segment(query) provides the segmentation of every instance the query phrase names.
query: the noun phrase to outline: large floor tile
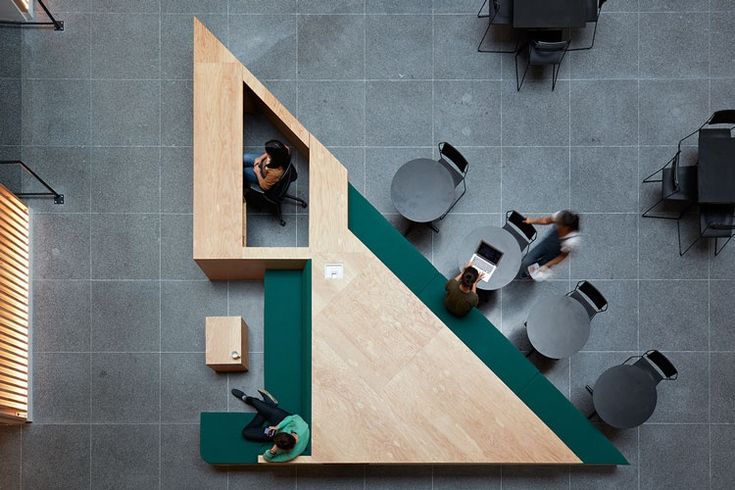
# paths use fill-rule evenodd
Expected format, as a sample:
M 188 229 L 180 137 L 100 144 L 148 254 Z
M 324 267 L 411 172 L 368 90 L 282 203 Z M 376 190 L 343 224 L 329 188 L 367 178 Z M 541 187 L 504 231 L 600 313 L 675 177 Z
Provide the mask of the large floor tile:
M 433 158 L 432 148 L 367 148 L 365 157 L 366 177 L 366 186 L 364 195 L 380 212 L 397 213 L 391 199 L 391 186 L 394 175 L 402 165 L 415 158 Z
M 474 16 L 463 14 L 461 15 L 443 15 L 434 17 L 434 78 L 439 79 L 492 79 L 499 80 L 501 76 L 501 55 L 477 52 L 477 47 L 487 27 L 487 19 L 479 19 Z
M 735 398 L 732 393 L 735 393 L 735 381 L 731 374 L 735 368 L 735 354 L 731 353 L 711 353 L 710 368 L 711 372 L 710 377 L 711 422 L 716 423 L 735 423 Z
M 0 460 L 0 488 L 11 490 L 19 490 L 21 487 L 21 466 L 22 462 L 21 455 L 21 432 L 22 426 L 16 425 L 5 425 L 0 428 L 0 452 L 3 456 Z
M 619 6 L 622 2 L 611 2 L 606 3 L 598 23 L 594 46 L 589 50 L 570 52 L 568 56 L 570 72 L 573 78 L 599 79 L 634 79 L 638 77 L 638 13 L 629 11 L 621 13 L 612 12 L 612 7 Z M 590 22 L 584 30 L 575 32 L 572 44 L 572 49 L 591 46 L 594 27 Z
M 86 425 L 40 425 L 30 424 L 23 427 L 22 440 L 22 480 L 24 488 L 35 489 L 51 489 L 88 488 L 90 484 L 90 427 Z
M 191 213 L 193 209 L 192 204 L 193 194 L 192 189 L 193 185 L 192 148 L 173 148 L 161 148 L 161 213 Z
M 192 257 L 192 244 L 193 228 L 191 215 L 162 215 L 161 220 L 161 279 L 188 280 L 198 280 L 207 278 Z
M 557 147 L 508 147 L 502 149 L 502 206 L 507 210 L 515 209 L 523 214 L 534 213 L 542 213 L 549 214 L 567 208 L 569 200 L 569 149 Z
M 205 337 L 204 333 L 206 316 L 222 316 L 227 314 L 227 284 L 220 282 L 198 281 L 167 281 L 162 283 L 162 351 L 167 352 L 204 352 L 205 342 Z
M 53 197 L 37 199 L 29 199 L 25 201 L 33 212 L 62 212 L 66 213 L 77 212 L 87 212 L 90 208 L 90 168 L 89 149 L 84 147 L 56 147 L 32 146 L 23 148 L 22 155 L 22 160 L 57 192 L 64 195 L 64 205 L 55 205 Z M 23 192 L 49 192 L 44 186 L 27 172 L 22 173 Z
M 678 378 L 674 381 L 660 383 L 657 388 L 658 398 L 656 409 L 649 421 L 653 423 L 706 423 L 709 419 L 709 405 L 707 401 L 710 387 L 709 383 L 708 354 L 704 352 L 688 352 L 684 353 L 666 352 L 666 356 L 674 365 L 679 373 Z M 646 344 L 641 343 L 642 350 L 647 350 Z
M 592 281 L 594 285 L 603 295 L 608 303 L 608 311 L 596 315 L 591 324 L 592 326 L 590 336 L 583 350 L 616 351 L 633 350 L 637 349 L 638 335 L 638 285 L 636 281 L 620 280 L 610 280 L 606 281 Z
M 500 144 L 501 138 L 501 116 L 500 105 L 501 81 L 439 81 L 434 83 L 434 137 L 439 141 L 447 141 L 456 146 L 466 145 L 479 146 L 496 146 Z
M 638 129 L 637 121 L 638 115 L 638 82 L 633 80 L 595 80 L 591 81 L 572 81 L 570 98 L 571 114 L 571 145 L 637 145 Z
M 500 468 L 491 466 L 455 465 L 441 465 L 433 467 L 432 480 L 433 488 L 437 490 L 449 490 L 453 489 L 472 490 L 500 490 L 501 486 L 501 481 Z
M 292 466 L 268 467 L 261 464 L 256 467 L 251 467 L 239 469 L 232 469 L 228 471 L 229 489 L 265 488 L 276 490 L 294 490 L 297 488 L 296 467 Z
M 53 280 L 38 280 L 32 282 L 33 314 L 32 318 L 33 332 L 32 348 L 38 352 L 72 352 L 89 351 L 90 339 L 90 282 L 86 280 L 65 281 Z
M 708 443 L 708 425 L 701 425 L 647 425 L 640 428 L 640 487 L 672 490 L 698 488 L 707 485 L 709 452 Z
M 111 215 L 95 214 L 92 218 L 92 242 L 91 247 L 92 261 L 92 277 L 96 279 L 158 279 L 160 274 L 160 216 L 148 214 L 144 215 L 120 214 Z
M 708 57 L 701 55 L 708 50 L 708 40 L 709 16 L 705 13 L 654 13 L 640 15 L 640 37 L 639 46 L 640 74 L 641 78 L 707 78 L 709 67 Z
M 276 216 L 267 207 L 260 210 L 255 209 L 251 206 L 249 210 L 256 211 L 262 214 L 248 214 L 247 221 L 247 246 L 252 247 L 295 247 L 297 239 L 296 232 L 296 221 L 294 212 L 292 208 L 288 203 L 283 205 L 284 221 L 286 221 L 286 226 L 281 226 Z
M 735 34 L 735 11 L 727 13 L 714 13 L 710 15 L 710 28 L 711 36 L 709 42 L 710 60 L 710 76 L 715 77 L 735 77 L 735 58 L 731 50 L 726 47 Z
M 33 359 L 33 413 L 34 421 L 41 423 L 60 424 L 67 423 L 88 423 L 90 415 L 90 354 L 83 354 L 61 353 L 57 354 L 45 353 L 35 353 Z
M 365 76 L 369 79 L 432 79 L 433 55 L 432 20 L 431 15 L 421 15 L 409 16 L 401 15 L 380 16 L 368 16 L 366 20 L 366 45 Z
M 502 144 L 509 146 L 531 145 L 540 146 L 569 145 L 570 123 L 569 82 L 561 80 L 557 82 L 556 90 L 552 91 L 550 80 L 526 80 L 519 93 L 516 89 L 515 81 L 504 81 L 502 85 L 503 109 Z
M 200 412 L 214 412 L 225 411 L 227 407 L 227 376 L 214 371 L 205 364 L 204 354 L 200 353 L 193 354 L 163 354 L 161 361 L 161 419 L 163 423 L 198 423 Z
M 735 351 L 735 332 L 732 327 L 733 319 L 735 316 L 735 305 L 731 300 L 735 291 L 735 281 L 712 281 L 710 285 L 710 295 L 709 299 L 710 305 L 710 319 L 711 349 L 717 351 Z
M 92 212 L 157 212 L 159 208 L 159 149 L 152 147 L 96 147 L 90 149 L 90 166 L 91 208 Z
M 128 489 L 133 490 L 145 488 L 156 488 L 159 481 L 159 458 L 160 441 L 158 425 L 95 425 L 91 427 L 92 488 L 119 489 Z
M 0 103 L 4 109 L 0 115 L 0 144 L 11 145 L 15 145 L 19 144 L 21 140 L 22 122 L 21 104 L 17 102 L 21 99 L 22 89 L 22 84 L 20 79 L 2 79 L 0 82 Z
M 605 466 L 583 465 L 574 466 L 570 468 L 570 489 L 575 490 L 605 490 L 632 489 L 637 488 L 638 470 L 638 442 L 637 431 L 633 430 L 625 431 L 617 431 L 602 427 L 602 431 L 621 452 L 629 463 L 629 466 Z
M 410 490 L 417 489 L 432 489 L 432 471 L 431 466 L 418 465 L 409 467 L 370 465 L 366 467 L 365 482 L 365 488 L 373 490 L 404 489 Z
M 92 285 L 91 342 L 93 352 L 148 352 L 160 350 L 160 284 L 156 281 L 94 281 Z
M 199 451 L 199 424 L 189 425 L 178 424 L 174 425 L 161 425 L 161 489 L 202 489 L 225 490 L 227 486 L 227 472 L 208 464 L 202 460 Z
M 185 14 L 162 14 L 161 19 L 161 76 L 165 79 L 192 79 L 193 73 L 192 51 L 193 47 L 193 16 Z M 197 14 L 196 17 L 221 41 L 227 45 L 228 41 L 227 33 L 228 23 L 227 16 L 223 14 Z M 181 2 L 175 1 L 171 5 L 177 5 Z
M 294 79 L 297 75 L 297 18 L 292 16 L 270 15 L 230 15 L 228 18 L 230 35 L 229 48 L 236 57 L 257 77 L 261 79 Z
M 662 80 L 644 80 L 640 81 L 639 104 L 639 140 L 641 144 L 675 145 L 679 140 L 701 125 L 709 115 L 707 82 L 699 80 Z
M 96 80 L 92 82 L 91 97 L 91 113 L 89 119 L 92 125 L 90 140 L 94 145 L 158 145 L 160 141 L 160 81 L 122 80 Z
M 432 140 L 432 107 L 431 100 L 432 86 L 431 82 L 417 81 L 376 81 L 367 83 L 366 106 L 366 144 L 372 146 L 428 146 L 434 144 Z
M 548 490 L 559 490 L 568 489 L 569 485 L 569 469 L 565 467 L 517 466 L 505 466 L 503 469 L 503 481 L 502 488 L 506 490 L 523 490 L 536 487 Z
M 267 116 L 261 113 L 245 113 L 244 118 L 244 140 L 247 151 L 252 150 L 262 152 L 264 143 L 271 139 L 278 139 L 282 141 L 287 142 L 286 136 L 276 128 Z M 265 83 L 267 89 L 296 117 L 301 118 L 301 113 L 298 106 L 307 102 L 300 100 L 299 93 L 299 83 L 295 81 L 273 80 Z M 302 119 L 300 120 L 310 132 L 314 132 L 311 126 Z M 311 100 L 311 104 L 319 102 Z
M 735 425 L 713 425 L 711 428 L 711 467 L 710 465 L 711 487 L 712 490 L 729 490 L 735 480 L 735 467 L 733 464 L 733 454 L 735 454 Z
M 365 149 L 358 147 L 339 147 L 335 148 L 329 148 L 330 152 L 334 155 L 347 170 L 350 184 L 354 186 L 357 190 L 363 194 L 365 193 L 366 170 L 365 159 Z
M 91 77 L 96 78 L 129 79 L 144 78 L 158 78 L 160 73 L 160 37 L 159 30 L 160 20 L 159 16 L 148 13 L 132 14 L 128 13 L 124 14 L 96 13 L 91 15 L 91 36 L 92 42 L 91 63 Z
M 63 33 L 49 29 L 23 29 L 22 53 L 23 63 L 22 71 L 25 78 L 85 78 L 89 76 L 90 70 L 90 16 L 86 14 L 63 14 L 64 29 Z
M 364 490 L 366 481 L 365 475 L 366 467 L 359 465 L 308 465 L 298 471 L 298 488 L 305 490 Z
M 299 12 L 303 14 L 334 14 L 357 13 L 363 13 L 365 8 L 365 4 L 364 0 L 298 0 L 298 6 Z
M 612 279 L 636 279 L 638 272 L 638 265 L 636 260 L 638 232 L 637 228 L 638 216 L 633 214 L 590 214 L 581 216 L 582 247 L 571 257 L 571 278 L 577 280 Z
M 229 12 L 234 13 L 290 13 L 295 12 L 298 4 L 298 0 L 229 0 Z
M 105 12 L 120 13 L 157 13 L 160 9 L 160 0 L 149 1 L 143 0 L 129 0 L 122 2 L 115 0 L 89 0 L 91 10 L 97 12 L 101 11 Z
M 223 14 L 228 11 L 228 3 L 234 3 L 227 0 L 161 0 L 161 11 L 165 13 L 182 13 L 186 14 L 190 13 L 194 14 L 207 13 L 218 13 Z
M 226 410 L 230 412 L 253 412 L 254 408 L 246 404 L 241 400 L 237 399 L 231 394 L 230 389 L 237 388 L 250 395 L 258 395 L 257 389 L 268 388 L 264 381 L 264 354 L 251 352 L 248 356 L 248 371 L 240 372 L 231 372 L 227 374 Z M 273 393 L 277 398 L 279 393 Z
M 430 12 L 432 4 L 431 0 L 366 0 L 366 11 L 369 13 L 415 13 L 413 14 Z
M 34 279 L 88 279 L 90 275 L 90 220 L 88 215 L 74 214 L 65 215 L 59 214 L 35 215 L 31 225 L 32 275 Z
M 706 281 L 640 281 L 640 346 L 645 349 L 656 349 L 666 351 L 700 351 L 708 349 L 708 286 Z
M 681 12 L 702 12 L 707 10 L 708 4 L 707 0 L 639 0 L 639 8 L 641 12 L 660 12 L 664 11 Z
M 299 82 L 298 90 L 299 104 L 299 112 L 303 113 L 301 120 L 305 127 L 325 145 L 337 145 L 346 146 L 363 144 L 365 133 L 365 83 L 356 81 L 312 82 Z
M 22 140 L 24 145 L 86 145 L 90 140 L 90 117 L 89 113 L 90 93 L 90 84 L 89 80 L 43 79 L 28 79 L 23 81 L 22 96 L 22 125 L 23 131 Z M 12 87 L 6 85 L 11 81 L 3 81 L 1 94 L 7 94 Z M 8 112 L 3 111 L 3 117 L 14 114 L 12 110 Z M 7 101 L 8 107 L 18 107 Z M 20 93 L 15 95 L 20 99 Z M 4 108 L 7 102 L 3 101 Z
M 0 32 L 0 78 L 21 78 L 22 70 L 21 53 L 23 37 L 23 33 L 21 29 L 2 29 Z
M 638 162 L 638 149 L 634 147 L 572 147 L 571 151 L 570 188 L 570 207 L 580 212 L 635 212 L 638 208 L 638 185 L 639 181 Z
M 96 423 L 153 423 L 159 421 L 160 405 L 160 354 L 142 353 L 105 353 L 92 355 L 91 370 L 91 422 Z
M 185 80 L 169 80 L 162 82 L 161 93 L 161 144 L 165 146 L 191 146 L 193 142 L 193 132 L 192 128 L 193 110 L 192 82 Z
M 250 352 L 263 352 L 263 341 L 264 315 L 263 311 L 264 307 L 264 286 L 262 281 L 231 281 L 228 286 L 228 309 L 227 314 L 231 316 L 240 316 L 244 319 L 248 326 L 248 345 Z
M 690 249 L 684 256 L 680 258 L 677 235 L 677 228 L 674 221 L 654 219 L 639 218 L 640 228 L 639 245 L 640 279 L 707 279 L 709 252 L 707 240 L 701 240 Z M 683 247 L 688 246 L 686 231 L 682 225 L 682 239 Z
M 503 213 L 507 209 L 501 209 L 501 149 L 497 147 L 490 147 L 482 148 L 461 146 L 457 148 L 467 160 L 469 164 L 466 178 L 467 190 L 465 194 L 453 208 L 452 213 Z M 456 190 L 458 196 L 464 188 L 460 185 Z

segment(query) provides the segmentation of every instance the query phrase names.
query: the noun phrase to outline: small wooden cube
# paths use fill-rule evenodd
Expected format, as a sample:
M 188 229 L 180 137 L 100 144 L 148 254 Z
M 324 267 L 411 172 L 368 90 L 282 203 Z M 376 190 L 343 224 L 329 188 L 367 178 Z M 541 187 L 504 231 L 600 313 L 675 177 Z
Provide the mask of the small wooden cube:
M 206 333 L 206 365 L 216 371 L 248 371 L 248 328 L 246 322 L 240 317 L 206 317 L 205 327 Z

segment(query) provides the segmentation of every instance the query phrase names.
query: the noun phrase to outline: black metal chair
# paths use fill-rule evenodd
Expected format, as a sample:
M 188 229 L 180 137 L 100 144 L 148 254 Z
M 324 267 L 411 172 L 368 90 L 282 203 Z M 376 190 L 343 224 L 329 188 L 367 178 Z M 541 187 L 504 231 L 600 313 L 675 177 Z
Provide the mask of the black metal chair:
M 647 209 L 642 216 L 646 218 L 667 219 L 673 219 L 678 221 L 697 200 L 697 166 L 680 166 L 681 150 L 680 146 L 676 154 L 662 167 L 644 179 L 642 183 L 661 183 L 661 199 Z M 682 208 L 674 216 L 668 215 L 655 214 L 655 210 L 662 202 L 681 204 Z M 660 173 L 660 178 L 654 178 Z
M 591 42 L 589 46 L 577 48 L 570 48 L 569 51 L 575 51 L 590 50 L 594 45 L 596 37 L 596 33 L 601 12 L 603 6 L 607 0 L 585 0 L 586 22 L 590 23 L 594 23 L 594 28 Z
M 537 237 L 537 232 L 535 228 L 532 224 L 525 223 L 525 217 L 521 214 L 514 210 L 506 212 L 506 222 L 502 227 L 511 234 L 516 240 L 523 254 L 527 253 L 530 245 L 534 242 Z
M 680 249 L 680 255 L 683 255 L 702 238 L 714 238 L 715 242 L 715 248 L 714 255 L 717 256 L 724 248 L 731 239 L 735 230 L 735 226 L 733 216 L 735 212 L 735 205 L 731 204 L 702 204 L 700 207 L 700 235 L 682 252 Z M 726 239 L 722 246 L 718 248 L 718 239 Z
M 678 378 L 678 371 L 667 357 L 657 350 L 649 350 L 636 360 L 633 365 L 642 369 L 651 375 L 657 384 L 663 380 L 674 380 Z M 624 364 L 635 358 L 635 357 L 628 359 Z
M 530 66 L 552 66 L 552 91 L 554 90 L 559 73 L 559 68 L 568 50 L 570 42 L 569 40 L 548 41 L 534 40 L 530 40 L 527 44 L 517 50 L 515 54 L 515 67 L 517 86 L 519 92 Z M 519 81 L 518 70 L 518 55 L 527 47 L 528 57 L 528 62 L 522 76 Z M 555 31 L 554 37 L 561 39 L 561 31 Z
M 713 113 L 703 126 L 707 125 L 728 124 L 735 128 L 735 110 L 721 110 Z
M 608 303 L 605 297 L 588 281 L 579 281 L 574 290 L 568 293 L 567 295 L 576 300 L 585 308 L 591 321 L 598 313 L 605 312 L 608 308 Z
M 461 153 L 453 146 L 446 142 L 440 142 L 438 145 L 440 156 L 438 162 L 444 166 L 451 174 L 455 187 L 455 191 L 461 184 L 462 188 L 461 193 L 457 196 L 449 209 L 438 219 L 443 220 L 449 213 L 464 195 L 467 191 L 466 178 L 469 168 L 469 163 Z
M 297 180 L 298 175 L 295 167 L 291 161 L 278 182 L 265 192 L 257 186 L 250 186 L 246 192 L 245 197 L 248 202 L 253 202 L 257 205 L 263 203 L 273 208 L 279 221 L 281 226 L 285 226 L 287 222 L 283 219 L 282 210 L 282 205 L 287 199 L 300 204 L 303 208 L 307 208 L 307 204 L 303 199 L 287 194 L 291 184 Z
M 482 45 L 490 31 L 492 25 L 511 25 L 513 17 L 513 0 L 485 0 L 477 14 L 477 18 L 489 18 L 488 26 L 477 48 L 477 52 L 490 53 L 506 53 L 510 54 L 515 52 L 516 48 L 512 50 L 492 50 L 482 49 Z M 488 5 L 488 13 L 484 15 L 483 10 L 486 4 Z

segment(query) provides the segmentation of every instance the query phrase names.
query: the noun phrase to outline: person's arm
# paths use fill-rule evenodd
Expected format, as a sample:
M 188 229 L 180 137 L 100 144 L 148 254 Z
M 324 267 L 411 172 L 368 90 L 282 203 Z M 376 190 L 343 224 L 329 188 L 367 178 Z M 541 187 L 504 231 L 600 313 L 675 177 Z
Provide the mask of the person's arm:
M 553 222 L 553 216 L 543 216 L 545 217 L 533 218 L 525 217 L 524 223 L 529 224 L 536 224 L 545 225 L 552 224 Z
M 569 253 L 567 252 L 562 252 L 562 253 L 553 259 L 546 263 L 543 267 L 549 268 L 549 269 L 565 260 L 568 257 Z

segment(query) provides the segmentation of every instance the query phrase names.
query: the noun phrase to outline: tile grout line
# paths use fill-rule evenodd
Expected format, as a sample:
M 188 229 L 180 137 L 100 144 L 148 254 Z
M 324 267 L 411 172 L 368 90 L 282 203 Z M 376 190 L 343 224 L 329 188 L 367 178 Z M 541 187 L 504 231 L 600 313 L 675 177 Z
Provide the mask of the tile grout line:
M 92 490 L 92 478 L 93 458 L 92 435 L 92 425 L 91 427 L 93 409 L 92 398 L 93 375 L 92 364 L 92 327 L 93 323 L 92 312 L 92 288 L 93 284 L 92 279 L 93 276 L 92 269 L 92 187 L 93 186 L 89 185 L 88 195 L 89 199 L 88 218 L 89 236 L 89 306 L 89 341 L 88 350 L 90 351 L 88 363 L 89 394 L 89 407 L 88 422 L 91 424 L 88 426 L 89 436 L 89 488 Z M 89 81 L 88 88 L 88 124 L 87 145 L 91 145 L 92 139 L 92 51 L 93 47 L 92 38 L 92 16 L 88 15 L 88 44 L 89 48 L 88 59 L 89 63 L 88 72 Z M 87 148 L 88 170 L 90 177 L 92 173 L 92 158 L 91 149 Z
M 707 296 L 708 320 L 708 352 L 707 356 L 708 370 L 708 466 L 709 486 L 712 487 L 712 393 L 712 362 L 711 321 L 711 277 L 713 256 L 709 252 L 708 246 L 708 279 L 707 284 L 708 292 Z M 708 15 L 708 55 L 707 59 L 708 73 L 708 113 L 712 115 L 712 55 L 711 51 L 712 45 L 712 23 L 711 0 L 708 0 L 708 7 L 710 11 Z M 715 251 L 716 249 L 716 239 L 715 241 Z
M 163 261 L 162 250 L 162 225 L 163 217 L 162 212 L 163 208 L 162 183 L 162 147 L 163 143 L 162 124 L 163 97 L 162 64 L 162 6 L 159 0 L 158 45 L 159 83 L 159 102 L 158 106 L 159 114 L 159 119 L 158 178 L 159 204 L 158 227 L 159 269 L 158 273 L 159 311 L 159 351 L 158 355 L 159 365 L 158 381 L 159 385 L 158 392 L 159 397 L 158 404 L 159 413 L 158 422 L 158 488 L 162 488 L 162 454 L 163 450 L 162 433 L 162 361 L 163 357 L 162 332 L 162 292 L 163 286 L 162 275 L 162 265 Z
M 637 173 L 637 181 L 636 183 L 638 188 L 637 199 L 638 207 L 637 205 L 638 214 L 640 214 L 640 144 L 641 140 L 640 135 L 640 13 L 636 13 L 636 46 L 637 104 L 637 154 L 638 158 Z M 637 217 L 637 249 L 636 253 L 637 269 L 637 319 L 636 340 L 638 353 L 640 353 L 640 222 L 641 218 Z M 637 487 L 640 490 L 640 470 L 641 466 L 640 453 L 640 436 L 641 426 L 636 427 L 636 435 L 637 465 L 636 469 Z M 637 1 L 638 10 L 640 10 L 640 0 Z

